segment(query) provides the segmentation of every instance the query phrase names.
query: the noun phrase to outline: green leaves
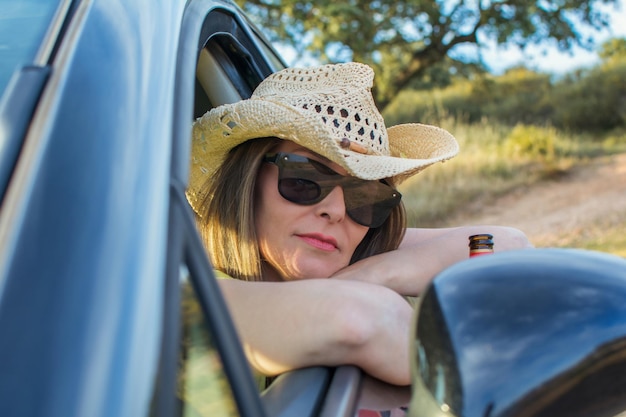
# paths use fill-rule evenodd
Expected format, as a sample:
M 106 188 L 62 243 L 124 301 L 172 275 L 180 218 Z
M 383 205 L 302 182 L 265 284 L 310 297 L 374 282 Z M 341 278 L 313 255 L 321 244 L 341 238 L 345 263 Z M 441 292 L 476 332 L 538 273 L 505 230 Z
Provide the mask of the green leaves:
M 532 44 L 551 42 L 566 50 L 577 44 L 590 48 L 589 29 L 596 30 L 606 27 L 610 10 L 605 6 L 617 4 L 617 0 L 483 0 L 436 1 L 432 0 L 359 0 L 337 1 L 323 0 L 312 2 L 293 0 L 238 0 L 239 4 L 255 18 L 260 26 L 268 29 L 270 38 L 294 46 L 300 54 L 309 53 L 323 62 L 359 61 L 372 65 L 377 73 L 376 99 L 382 108 L 402 89 L 426 78 L 434 79 L 447 77 L 433 77 L 432 69 L 453 72 L 458 63 L 451 59 L 449 53 L 460 44 L 473 44 L 481 47 L 482 42 L 493 40 L 501 44 L 512 43 L 522 47 Z

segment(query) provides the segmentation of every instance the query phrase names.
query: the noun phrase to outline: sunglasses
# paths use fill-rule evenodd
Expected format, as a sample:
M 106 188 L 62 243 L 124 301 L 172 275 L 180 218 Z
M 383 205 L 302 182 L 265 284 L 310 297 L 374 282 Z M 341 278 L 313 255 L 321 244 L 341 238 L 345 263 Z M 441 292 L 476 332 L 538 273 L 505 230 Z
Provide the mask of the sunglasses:
M 350 218 L 358 224 L 372 228 L 380 227 L 389 216 L 391 212 L 401 202 L 401 194 L 382 180 L 364 180 L 349 176 L 344 176 L 332 170 L 324 164 L 300 155 L 286 153 L 266 154 L 264 161 L 278 166 L 279 171 L 278 190 L 282 197 L 291 202 L 301 205 L 313 205 L 323 200 L 335 187 L 340 186 L 343 190 L 346 212 Z

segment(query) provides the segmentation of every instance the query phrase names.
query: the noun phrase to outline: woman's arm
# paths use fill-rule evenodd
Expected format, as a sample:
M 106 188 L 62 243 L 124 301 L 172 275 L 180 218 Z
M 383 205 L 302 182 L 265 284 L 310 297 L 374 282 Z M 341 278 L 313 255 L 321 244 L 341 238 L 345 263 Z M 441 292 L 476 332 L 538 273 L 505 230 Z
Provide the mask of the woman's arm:
M 468 239 L 470 235 L 481 233 L 489 233 L 493 235 L 495 252 L 532 247 L 527 237 L 520 231 L 514 228 L 498 226 L 467 226 L 463 227 L 434 229 L 407 229 L 405 236 L 400 246 L 397 250 L 367 258 L 345 268 L 335 274 L 333 278 L 366 282 L 384 286 L 404 295 L 417 296 L 437 274 L 453 264 L 468 258 L 469 254 Z
M 266 375 L 276 375 L 292 369 L 316 365 L 333 366 L 351 363 L 361 368 L 367 373 L 386 382 L 398 385 L 410 384 L 409 355 L 409 339 L 412 310 L 405 300 L 396 293 L 384 287 L 359 282 L 322 279 L 315 279 L 291 282 L 247 282 L 230 279 L 218 280 L 243 343 L 249 361 L 256 370 Z
M 479 226 L 465 226 L 449 228 L 408 228 L 402 241 L 400 247 L 404 247 L 416 245 L 427 244 L 430 242 L 438 242 L 434 239 L 444 238 L 448 244 L 452 244 L 451 250 L 461 256 L 467 256 L 469 252 L 468 248 L 469 236 L 477 234 L 488 233 L 494 235 L 494 251 L 498 252 L 516 249 L 527 248 L 533 247 L 528 238 L 521 230 L 512 227 L 500 226 L 477 225 Z

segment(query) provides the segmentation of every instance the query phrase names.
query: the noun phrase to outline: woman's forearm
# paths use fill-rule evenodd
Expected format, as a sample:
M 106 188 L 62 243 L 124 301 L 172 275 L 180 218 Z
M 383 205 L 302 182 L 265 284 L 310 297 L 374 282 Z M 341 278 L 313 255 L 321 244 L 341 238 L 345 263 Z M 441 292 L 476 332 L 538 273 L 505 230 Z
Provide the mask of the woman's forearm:
M 443 240 L 448 246 L 444 249 L 453 253 L 458 257 L 465 257 L 468 253 L 469 236 L 477 234 L 488 233 L 493 235 L 495 244 L 494 246 L 495 252 L 526 248 L 531 248 L 532 244 L 524 233 L 520 230 L 512 227 L 487 225 L 475 225 L 447 228 L 408 228 L 400 245 L 400 248 L 418 245 L 430 244 L 439 246 Z
M 312 279 L 288 283 L 248 282 L 232 280 L 220 280 L 220 284 L 251 365 L 258 371 L 266 375 L 275 375 L 290 370 L 314 365 L 332 366 L 351 364 L 358 366 L 371 375 L 390 383 L 400 385 L 409 384 L 409 336 L 412 311 L 408 305 L 397 293 L 382 287 L 356 282 L 321 279 Z
M 432 279 L 439 273 L 448 267 L 460 261 L 467 259 L 469 255 L 468 238 L 471 234 L 489 233 L 494 236 L 494 248 L 496 252 L 533 247 L 521 231 L 513 228 L 498 226 L 468 226 L 464 227 L 437 229 L 407 229 L 403 242 L 397 250 L 367 258 L 345 268 L 335 274 L 333 278 L 348 280 L 355 280 L 384 286 L 404 295 L 414 296 L 419 295 Z

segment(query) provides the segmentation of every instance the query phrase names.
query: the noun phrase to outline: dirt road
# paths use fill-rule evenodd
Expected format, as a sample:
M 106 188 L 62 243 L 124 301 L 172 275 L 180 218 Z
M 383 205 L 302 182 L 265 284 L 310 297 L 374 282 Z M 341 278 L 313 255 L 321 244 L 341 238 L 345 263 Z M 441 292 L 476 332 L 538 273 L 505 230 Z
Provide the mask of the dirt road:
M 452 224 L 500 224 L 513 226 L 525 231 L 535 245 L 539 247 L 552 246 L 569 246 L 583 240 L 587 236 L 597 237 L 608 230 L 621 230 L 626 234 L 626 153 L 612 156 L 597 158 L 586 164 L 575 167 L 559 178 L 544 181 L 530 187 L 516 191 L 489 203 L 480 214 L 454 218 Z

